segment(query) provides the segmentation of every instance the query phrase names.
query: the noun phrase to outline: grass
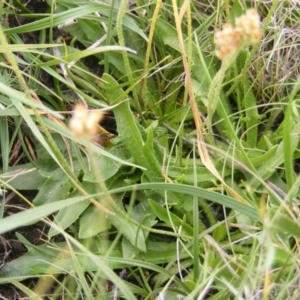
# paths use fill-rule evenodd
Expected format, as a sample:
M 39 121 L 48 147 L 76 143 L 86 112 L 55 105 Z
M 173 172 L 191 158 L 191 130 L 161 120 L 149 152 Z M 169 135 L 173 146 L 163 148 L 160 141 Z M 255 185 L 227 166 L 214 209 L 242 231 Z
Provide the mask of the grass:
M 2 172 L 0 180 L 3 199 L 0 209 L 1 259 L 0 264 L 0 289 L 5 297 L 14 297 L 4 291 L 13 287 L 29 299 L 299 299 L 299 261 L 298 242 L 300 235 L 299 208 L 299 120 L 298 41 L 297 26 L 299 12 L 297 3 L 279 1 L 257 3 L 256 8 L 261 18 L 262 39 L 258 43 L 245 46 L 226 61 L 221 62 L 215 55 L 214 33 L 246 12 L 252 3 L 241 1 L 218 3 L 159 1 L 148 3 L 137 1 L 128 7 L 128 1 L 92 2 L 58 0 L 44 3 L 40 7 L 15 1 L 1 4 L 0 53 L 0 121 Z M 67 127 L 77 104 L 82 102 L 88 109 L 82 111 L 84 122 L 92 122 L 96 111 L 105 113 L 104 119 L 97 128 L 97 136 L 91 141 L 86 132 L 77 136 Z M 13 256 L 16 241 L 22 244 L 25 251 Z M 29 232 L 34 229 L 40 233 L 30 239 Z

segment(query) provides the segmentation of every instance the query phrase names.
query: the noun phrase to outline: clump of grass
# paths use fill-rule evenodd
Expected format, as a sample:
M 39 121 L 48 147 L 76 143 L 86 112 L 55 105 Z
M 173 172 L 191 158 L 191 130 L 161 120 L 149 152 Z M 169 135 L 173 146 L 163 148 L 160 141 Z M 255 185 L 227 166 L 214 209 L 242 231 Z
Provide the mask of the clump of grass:
M 239 1 L 230 6 L 227 0 L 222 7 L 212 1 L 210 6 L 184 1 L 180 7 L 175 1 L 130 4 L 126 1 L 109 3 L 50 2 L 47 13 L 36 14 L 31 7 L 12 1 L 18 10 L 3 3 L 1 13 L 1 72 L 0 77 L 2 174 L 0 180 L 4 198 L 1 207 L 0 229 L 3 253 L 0 266 L 0 285 L 12 285 L 31 299 L 82 299 L 295 299 L 299 298 L 298 285 L 299 192 L 298 163 L 299 125 L 297 97 L 299 88 L 296 58 L 297 48 L 296 27 L 297 13 L 290 4 L 280 2 L 260 3 L 253 9 L 248 2 Z M 241 22 L 249 13 L 255 17 L 255 28 L 237 44 L 236 36 L 240 37 Z M 37 225 L 40 220 L 44 225 L 41 235 L 32 240 L 28 234 L 20 234 L 17 228 Z M 231 45 L 236 46 L 232 52 L 220 49 L 229 38 L 217 32 L 225 22 L 227 33 L 234 33 Z M 14 252 L 11 237 L 11 233 L 28 250 L 13 259 L 7 246 Z M 31 207 L 17 213 L 12 208 L 23 200 Z M 254 28 L 244 22 L 244 31 Z

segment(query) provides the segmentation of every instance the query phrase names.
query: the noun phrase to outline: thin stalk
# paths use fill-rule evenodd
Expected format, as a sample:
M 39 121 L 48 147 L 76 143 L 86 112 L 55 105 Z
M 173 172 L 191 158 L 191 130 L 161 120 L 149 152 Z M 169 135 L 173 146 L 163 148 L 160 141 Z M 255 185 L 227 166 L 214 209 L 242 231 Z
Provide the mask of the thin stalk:
M 32 99 L 31 96 L 30 92 L 28 88 L 25 80 L 19 68 L 11 50 L 5 36 L 1 24 L 0 26 L 0 42 L 2 45 L 4 49 L 6 57 L 9 62 L 10 63 L 12 68 L 16 75 L 22 89 L 28 99 Z
M 110 3 L 110 10 L 108 20 L 107 28 L 107 32 L 106 45 L 109 46 L 111 41 L 112 31 L 113 14 L 115 7 L 115 0 L 112 0 Z M 109 52 L 104 52 L 105 61 L 104 62 L 104 71 L 105 73 L 109 73 Z
M 228 21 L 230 21 L 230 9 L 229 5 L 230 7 L 229 2 L 229 0 L 224 0 L 224 4 L 226 15 L 227 22 Z
M 199 210 L 198 197 L 194 196 L 193 197 L 193 242 L 194 240 L 193 246 L 194 266 L 194 282 L 197 282 L 199 278 L 200 274 L 200 270 L 199 251 Z M 194 186 L 197 187 L 197 169 L 195 153 L 196 154 L 195 144 L 193 144 L 193 153 L 194 173 Z
M 145 62 L 144 66 L 143 75 L 141 81 L 140 90 L 139 94 L 140 100 L 142 97 L 144 88 L 147 84 L 147 76 L 144 76 L 148 74 L 150 56 L 151 56 L 152 45 L 154 33 L 156 22 L 160 9 L 162 1 L 163 0 L 158 0 L 153 14 L 152 19 L 150 26 L 149 34 L 146 52 L 145 58 Z
M 9 146 L 9 136 L 8 125 L 8 121 L 7 117 L 2 117 L 0 121 L 0 127 L 1 143 L 2 163 L 2 171 L 4 174 L 8 172 L 9 154 L 10 149 Z M 2 198 L 0 210 L 0 219 L 2 219 L 4 215 L 5 199 L 5 195 L 6 189 L 3 191 L 0 186 L 0 195 Z
M 272 5 L 269 10 L 267 15 L 264 19 L 263 26 L 262 24 L 261 32 L 264 33 L 267 27 L 270 23 L 271 19 L 274 15 L 275 10 L 278 8 L 278 4 L 279 0 L 274 0 L 273 2 L 272 0 Z M 252 50 L 248 56 L 244 65 L 244 67 L 241 73 L 244 76 L 248 71 L 249 66 L 251 61 L 253 57 L 260 45 L 260 43 L 258 43 L 253 45 Z
M 212 119 L 215 111 L 219 102 L 220 94 L 222 86 L 226 72 L 237 58 L 238 52 L 235 52 L 234 54 L 226 58 L 222 61 L 222 64 L 220 69 L 212 80 L 208 94 L 208 113 L 206 121 L 206 124 L 208 132 L 208 139 L 210 143 L 210 144 L 214 144 L 213 134 L 212 127 Z
M 187 42 L 187 48 L 188 58 L 192 58 L 193 52 L 192 53 L 193 48 L 192 33 L 192 28 L 191 13 L 190 6 L 188 6 L 187 9 L 186 17 L 187 21 L 188 37 Z M 178 144 L 178 148 L 179 166 L 182 166 L 183 148 L 184 128 L 184 126 L 181 126 L 181 130 L 179 131 Z M 187 89 L 185 89 L 184 93 L 183 102 L 182 106 L 185 107 L 188 105 L 188 98 L 189 94 Z M 192 68 L 192 59 L 187 59 L 189 60 L 187 61 L 188 67 L 190 71 Z
M 143 101 L 143 99 L 147 98 L 147 93 L 149 93 L 149 88 L 148 90 L 147 84 L 148 74 L 150 73 L 149 66 L 150 60 L 155 61 L 153 54 L 152 48 L 154 32 L 157 19 L 158 19 L 162 1 L 158 0 L 155 7 L 152 18 L 150 26 L 149 34 L 146 51 L 145 58 L 144 68 L 142 78 L 140 82 L 140 87 L 138 95 L 138 100 L 139 102 Z M 157 83 L 159 87 L 160 84 L 160 80 L 159 76 L 156 75 Z
M 122 21 L 126 11 L 126 7 L 128 6 L 128 1 L 126 0 L 122 0 L 117 18 L 117 26 L 116 24 L 117 29 L 117 33 L 120 45 L 125 47 L 125 41 L 123 33 L 122 25 Z M 129 60 L 126 51 L 122 51 L 122 54 L 126 71 L 130 85 L 133 81 L 133 78 Z M 135 101 L 135 105 L 142 122 L 142 123 L 146 123 L 145 122 L 142 111 L 141 104 L 138 100 L 138 96 L 136 90 L 137 89 L 133 89 L 133 100 Z
M 53 20 L 54 12 L 54 8 L 56 4 L 56 2 L 55 1 L 51 1 L 51 5 L 50 20 L 49 35 L 49 44 L 52 44 L 53 42 Z

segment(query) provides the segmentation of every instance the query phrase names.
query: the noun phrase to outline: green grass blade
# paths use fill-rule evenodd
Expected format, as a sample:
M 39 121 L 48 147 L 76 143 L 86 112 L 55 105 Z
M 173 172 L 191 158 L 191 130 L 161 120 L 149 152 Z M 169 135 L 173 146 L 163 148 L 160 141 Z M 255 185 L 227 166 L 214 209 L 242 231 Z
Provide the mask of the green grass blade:
M 291 189 L 294 183 L 295 179 L 293 168 L 293 154 L 294 150 L 292 146 L 292 139 L 293 137 L 291 136 L 292 132 L 292 121 L 293 123 L 292 107 L 293 103 L 291 98 L 286 109 L 285 114 L 284 124 L 283 135 L 283 146 L 284 160 L 284 164 L 286 176 L 287 185 L 289 190 Z
M 52 203 L 46 204 L 42 206 L 33 208 L 27 210 L 13 215 L 0 220 L 0 234 L 13 230 L 19 227 L 25 226 L 29 224 L 32 224 L 39 221 L 43 218 L 63 208 L 74 205 L 81 202 L 86 201 L 90 198 L 94 197 L 96 195 L 90 195 L 88 196 L 76 197 L 65 200 L 56 201 Z
M 258 209 L 255 208 L 238 201 L 231 197 L 214 192 L 203 188 L 186 185 L 180 184 L 156 183 L 145 183 L 112 190 L 109 192 L 113 194 L 133 190 L 164 190 L 176 193 L 186 194 L 209 200 L 225 206 L 248 216 L 253 220 L 257 221 L 261 221 L 261 218 L 259 214 Z
M 4 31 L 5 34 L 9 34 L 16 33 L 20 34 L 21 33 L 31 32 L 45 29 L 50 27 L 51 24 L 54 28 L 55 27 L 71 19 L 76 19 L 93 13 L 96 11 L 101 11 L 101 14 L 108 15 L 109 9 L 105 6 L 98 3 L 89 3 L 91 4 L 82 5 L 79 7 L 69 9 L 60 13 L 55 14 L 37 21 L 27 24 L 12 28 L 6 29 Z M 53 23 L 51 21 L 53 17 Z

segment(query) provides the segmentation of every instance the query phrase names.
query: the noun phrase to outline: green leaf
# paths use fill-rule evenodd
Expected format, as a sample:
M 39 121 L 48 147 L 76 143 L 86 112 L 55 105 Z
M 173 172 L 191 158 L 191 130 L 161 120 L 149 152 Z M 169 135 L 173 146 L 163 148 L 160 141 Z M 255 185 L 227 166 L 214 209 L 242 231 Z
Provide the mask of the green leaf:
M 119 232 L 120 232 L 129 240 L 131 244 L 139 250 L 143 252 L 146 252 L 145 236 L 142 230 L 138 227 L 127 220 L 120 216 L 108 216 L 108 218 L 115 228 L 117 228 Z
M 197 166 L 197 170 L 196 179 L 195 178 L 194 170 L 192 166 L 182 167 L 178 167 L 173 165 L 168 168 L 168 176 L 178 181 L 179 182 L 184 182 L 186 183 L 193 184 L 195 180 L 199 183 L 207 182 L 209 181 L 214 183 L 214 184 L 218 183 L 214 175 L 205 167 Z
M 145 143 L 135 120 L 128 101 L 124 101 L 117 106 L 113 110 L 117 124 L 119 136 L 122 140 L 127 148 L 134 159 L 135 163 L 145 168 L 146 168 L 145 174 L 151 182 L 152 181 L 163 180 L 160 167 L 155 156 L 153 148 L 153 144 Z M 121 88 L 117 81 L 107 74 L 103 74 L 103 79 L 106 83 L 105 87 L 108 99 L 111 105 L 116 104 L 116 101 L 121 100 L 125 96 L 124 92 Z
M 135 51 L 129 48 L 119 46 L 115 45 L 117 46 L 104 46 L 98 47 L 91 49 L 89 49 L 78 51 L 74 53 L 66 54 L 66 55 L 61 57 L 61 58 L 54 59 L 50 61 L 43 63 L 36 64 L 36 66 L 52 66 L 56 65 L 60 63 L 70 62 L 74 60 L 76 60 L 100 53 L 104 52 L 115 51 L 128 51 L 134 53 L 135 53 Z
M 10 278 L 33 277 L 34 275 L 53 274 L 64 274 L 68 272 L 74 271 L 74 262 L 70 256 L 68 249 L 67 243 L 64 242 L 60 243 L 56 243 L 54 247 L 49 244 L 45 244 L 37 246 L 32 244 L 20 234 L 16 233 L 18 240 L 24 244 L 28 250 L 28 252 L 20 257 L 5 264 L 0 270 L 0 283 L 6 283 Z M 96 271 L 99 269 L 99 265 L 95 264 L 95 261 L 82 253 L 77 253 L 77 257 L 80 264 L 84 271 Z M 109 266 L 112 268 L 123 268 L 125 265 L 121 263 L 113 263 Z M 121 251 L 113 250 L 111 254 L 112 257 L 121 257 Z
M 43 205 L 38 207 L 32 208 L 13 215 L 0 220 L 0 234 L 7 232 L 19 227 L 28 225 L 41 220 L 43 218 L 59 210 L 69 206 L 75 205 L 81 202 L 88 202 L 89 198 L 97 196 L 98 195 L 88 195 L 90 196 L 85 196 L 70 198 L 66 200 L 61 200 Z
M 70 182 L 68 177 L 66 176 L 65 172 L 60 169 L 58 169 L 51 173 L 51 175 L 41 187 L 37 195 L 33 201 L 34 205 L 39 206 L 43 204 L 50 203 L 58 200 L 59 199 L 65 199 L 69 194 L 72 185 Z
M 11 180 L 10 177 L 8 182 L 10 186 L 17 190 L 39 190 L 47 180 L 47 177 L 44 176 L 40 174 L 39 170 L 34 167 L 31 163 L 27 163 L 27 164 L 15 166 L 9 168 L 7 176 L 11 176 Z
M 32 277 L 35 275 L 40 276 L 46 274 L 63 274 L 74 271 L 74 263 L 70 257 L 67 243 L 63 242 L 54 244 L 56 245 L 46 244 L 36 246 L 32 244 L 21 235 L 17 233 L 18 239 L 27 246 L 28 252 L 22 256 L 7 263 L 0 269 L 0 284 L 10 282 L 11 278 L 18 279 L 23 279 Z M 137 259 L 133 260 L 127 259 L 123 259 L 121 251 L 117 249 L 112 251 L 109 258 L 104 258 L 111 269 L 121 269 L 130 266 L 136 267 L 137 266 L 145 267 L 152 269 L 158 270 L 163 274 L 170 275 L 164 268 L 160 268 L 157 264 L 162 264 L 170 262 L 177 255 L 176 245 L 174 244 L 158 242 L 150 242 L 148 251 L 144 253 L 139 253 Z M 99 265 L 103 263 L 103 256 L 95 256 L 99 261 L 101 263 L 95 263 L 95 260 L 85 254 L 78 251 L 77 256 L 80 264 L 84 271 L 89 271 L 91 272 L 99 270 Z M 185 258 L 189 256 L 188 252 L 183 252 L 180 257 Z
M 31 23 L 3 30 L 6 34 L 19 33 L 31 32 L 45 29 L 51 27 L 49 26 L 55 27 L 71 19 L 79 18 L 93 13 L 97 11 L 101 10 L 101 14 L 109 14 L 109 9 L 103 5 L 94 3 L 94 4 L 81 5 L 80 7 L 72 8 L 68 10 L 61 12 Z
M 290 97 L 287 108 L 286 108 L 283 126 L 283 144 L 284 164 L 288 189 L 291 190 L 295 181 L 294 169 L 293 158 L 293 154 L 296 149 L 295 144 L 294 140 L 300 141 L 298 140 L 300 139 L 293 135 L 293 114 L 292 109 L 293 103 L 293 99 L 294 98 Z
M 287 233 L 294 237 L 298 239 L 300 236 L 300 224 L 293 220 L 289 217 L 283 214 L 282 213 L 278 214 L 277 209 L 270 209 L 271 214 L 274 215 L 272 222 L 272 228 L 276 231 L 284 233 Z
M 260 155 L 256 157 L 250 158 L 250 159 L 252 163 L 255 167 L 259 166 L 267 161 L 268 161 L 273 158 L 276 154 L 276 153 L 278 146 L 279 145 L 274 145 L 267 151 L 261 155 Z
M 50 263 L 56 260 L 57 256 L 59 255 L 59 251 L 54 251 L 45 244 L 41 246 L 36 246 L 32 244 L 27 240 L 20 234 L 16 233 L 18 240 L 29 250 L 26 254 L 17 259 L 5 264 L 3 268 L 0 269 L 0 277 L 9 278 L 9 277 L 30 276 L 40 274 L 45 274 L 50 267 Z M 57 246 L 59 247 L 59 242 Z
M 91 20 L 83 19 L 79 19 L 77 23 L 73 25 L 66 28 L 68 32 L 72 36 L 76 37 L 76 39 L 86 46 L 90 46 L 91 43 L 93 43 L 98 40 L 101 36 L 105 34 L 105 30 L 101 27 L 99 23 L 94 22 Z
M 131 259 L 135 258 L 137 253 L 138 253 L 137 249 L 132 244 L 125 236 L 123 236 L 122 241 L 122 253 L 124 258 Z
M 146 190 L 161 191 L 161 190 L 179 193 L 185 195 L 186 194 L 199 197 L 200 199 L 204 199 L 212 201 L 237 211 L 243 214 L 247 215 L 251 218 L 256 221 L 261 221 L 261 217 L 257 209 L 247 204 L 245 204 L 231 197 L 198 187 L 191 186 L 182 184 L 154 183 L 144 183 L 141 184 L 110 190 L 111 195 L 112 194 L 130 191 L 135 190 Z
M 285 160 L 285 156 L 284 141 L 283 141 L 279 143 L 279 144 L 275 155 L 269 157 L 269 160 L 265 161 L 257 170 L 260 177 L 264 180 L 268 179 L 275 171 L 281 164 L 283 164 Z M 290 133 L 294 138 L 290 140 L 290 147 L 289 152 L 294 152 L 298 144 L 299 139 L 298 134 L 298 129 L 294 128 Z
M 93 168 L 97 168 L 99 172 L 101 175 L 101 180 L 105 181 L 117 173 L 117 172 L 121 166 L 121 164 L 120 163 L 105 156 L 96 155 L 96 156 L 94 160 L 97 166 L 93 166 Z M 98 181 L 93 171 L 89 171 L 87 170 L 84 172 L 83 181 L 85 181 L 97 183 Z
M 76 221 L 79 217 L 86 209 L 89 206 L 90 202 L 88 201 L 86 202 L 78 203 L 73 205 L 69 207 L 63 208 L 59 211 L 55 218 L 54 222 L 59 228 L 63 229 L 63 230 L 67 228 Z M 93 183 L 84 182 L 83 181 L 82 186 L 88 193 L 88 194 L 92 194 L 95 193 L 95 188 Z M 55 227 L 51 227 L 49 231 L 48 235 L 52 237 L 60 233 L 60 231 Z M 71 196 L 72 197 L 76 196 L 80 196 L 80 192 L 76 190 Z
M 90 204 L 88 201 L 86 202 L 79 203 L 72 205 L 72 206 L 60 209 L 58 213 L 54 220 L 54 222 L 60 229 L 64 230 L 74 223 Z M 56 229 L 56 227 L 51 227 L 48 234 L 51 238 L 52 237 L 60 233 L 60 230 Z
M 115 215 L 115 216 L 110 215 L 107 217 L 109 220 L 117 230 L 125 236 L 134 247 L 143 252 L 147 251 L 146 250 L 145 236 L 142 229 L 131 223 L 127 220 L 120 216 Z
M 252 87 L 249 81 L 249 79 L 247 75 L 243 75 L 244 81 L 242 85 L 244 90 L 244 102 L 246 117 L 246 121 L 247 131 L 246 129 L 247 143 L 249 148 L 255 148 L 257 145 L 258 130 L 258 126 L 260 118 L 257 107 L 256 102 L 257 100 L 253 92 Z
M 150 199 L 149 198 L 149 203 L 154 212 L 159 219 L 163 221 L 170 226 L 174 225 L 176 228 L 177 233 L 179 229 L 179 227 L 182 227 L 182 233 L 191 236 L 193 235 L 193 228 L 189 225 L 187 224 L 181 219 L 170 211 L 169 212 L 162 206 L 154 201 Z
M 108 229 L 108 224 L 106 216 L 101 210 L 93 205 L 90 205 L 84 212 L 84 214 L 80 217 L 79 226 L 79 238 L 82 239 L 88 238 L 94 236 L 100 232 L 101 232 Z

